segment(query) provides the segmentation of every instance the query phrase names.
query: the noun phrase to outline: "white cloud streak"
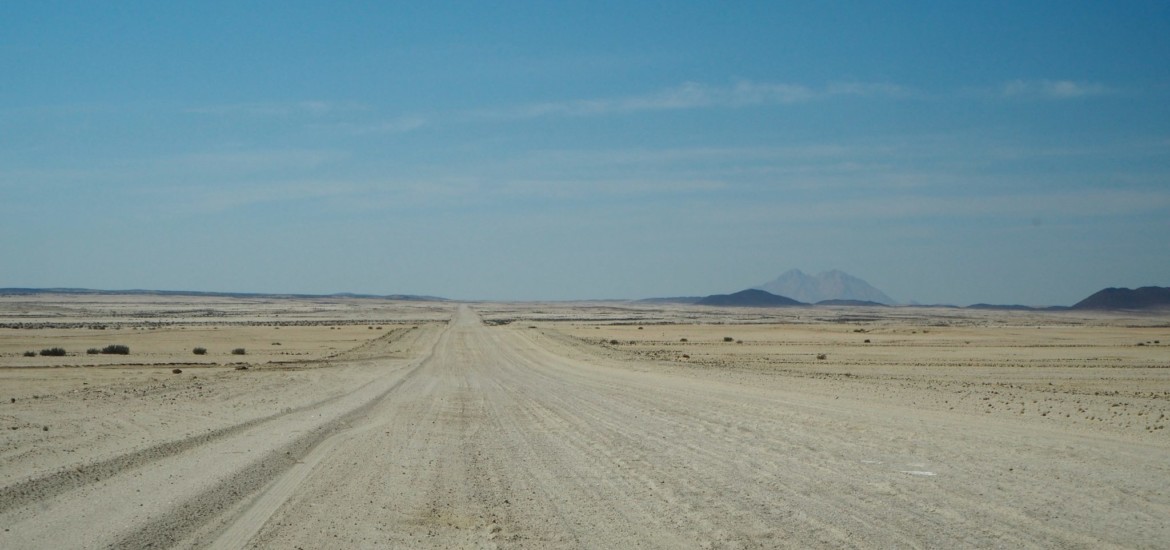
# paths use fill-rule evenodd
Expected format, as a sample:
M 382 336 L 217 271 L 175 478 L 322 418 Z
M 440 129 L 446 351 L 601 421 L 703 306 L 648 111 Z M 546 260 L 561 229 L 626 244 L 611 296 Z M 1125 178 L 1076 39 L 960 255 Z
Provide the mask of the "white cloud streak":
M 311 100 L 287 102 L 257 102 L 230 104 L 197 106 L 186 109 L 187 113 L 208 115 L 225 116 L 283 117 L 292 116 L 313 116 L 317 117 L 340 113 L 368 110 L 368 106 L 361 103 Z
M 1000 87 L 998 95 L 1004 98 L 1039 99 L 1066 100 L 1105 95 L 1115 92 L 1111 89 L 1099 83 L 1083 82 L 1078 82 L 1067 80 L 1015 80 L 1005 83 Z
M 352 135 L 406 134 L 433 124 L 431 118 L 420 115 L 407 115 L 380 122 L 370 123 L 353 123 L 349 122 L 315 126 L 322 129 L 337 130 Z
M 649 94 L 633 96 L 537 103 L 504 109 L 477 111 L 477 115 L 490 118 L 511 118 L 518 119 L 554 116 L 592 116 L 641 112 L 715 108 L 736 108 L 753 106 L 794 104 L 842 96 L 900 98 L 910 97 L 915 94 L 904 87 L 886 83 L 837 83 L 818 89 L 799 84 L 783 83 L 760 83 L 748 81 L 740 81 L 730 86 L 715 86 L 693 82 L 687 82 L 677 87 Z
M 838 224 L 850 226 L 872 222 L 892 223 L 910 223 L 941 218 L 994 219 L 1030 221 L 1035 218 L 1058 220 L 1074 218 L 1121 218 L 1170 210 L 1170 192 L 1158 190 L 1083 190 L 1045 193 L 1040 192 L 983 196 L 934 196 L 918 194 L 894 194 L 875 197 L 841 199 L 807 200 L 797 203 L 762 201 L 753 204 L 725 205 L 721 209 L 707 210 L 714 223 L 741 223 L 748 222 L 771 224 L 780 221 L 796 224 Z

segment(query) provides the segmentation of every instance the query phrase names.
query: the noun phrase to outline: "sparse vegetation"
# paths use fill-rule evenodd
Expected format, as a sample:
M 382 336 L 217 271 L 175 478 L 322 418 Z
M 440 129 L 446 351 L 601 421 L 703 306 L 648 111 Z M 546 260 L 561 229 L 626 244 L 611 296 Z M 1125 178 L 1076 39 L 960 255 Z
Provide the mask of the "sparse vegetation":
M 197 347 L 193 349 L 193 353 L 196 355 L 204 355 L 207 353 L 207 349 L 203 347 Z
M 125 345 L 108 345 L 101 350 L 101 353 L 106 354 L 113 354 L 128 355 L 130 352 L 130 348 Z
M 98 354 L 102 351 L 101 350 L 97 348 L 91 348 L 87 349 L 86 353 L 91 355 Z
M 246 349 L 244 348 L 236 348 L 231 351 L 231 354 L 236 355 L 245 355 L 246 353 Z
M 815 357 L 819 360 L 825 360 L 827 357 L 827 355 L 825 354 L 819 354 Z
M 688 342 L 688 339 L 686 338 L 682 338 L 681 337 L 680 342 Z
M 612 345 L 618 345 L 620 342 L 618 340 L 614 339 L 609 342 Z
M 725 342 L 733 342 L 735 338 L 731 337 L 724 337 L 723 340 Z
M 28 357 L 34 357 L 38 354 L 34 351 L 27 351 L 23 353 L 23 356 Z
M 66 356 L 67 354 L 66 350 L 62 348 L 58 347 L 43 349 L 39 352 L 41 356 Z

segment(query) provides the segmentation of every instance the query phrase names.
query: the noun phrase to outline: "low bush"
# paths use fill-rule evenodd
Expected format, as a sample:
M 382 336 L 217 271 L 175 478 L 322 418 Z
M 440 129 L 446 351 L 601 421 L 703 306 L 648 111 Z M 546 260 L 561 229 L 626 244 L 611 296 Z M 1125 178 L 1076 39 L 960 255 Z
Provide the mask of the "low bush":
M 106 354 L 113 354 L 128 355 L 130 352 L 130 348 L 125 345 L 108 345 L 101 350 L 101 353 Z
M 34 357 L 38 354 L 34 351 L 27 351 L 22 354 L 26 357 Z
M 203 347 L 197 347 L 193 349 L 193 353 L 196 355 L 204 355 L 207 353 L 207 349 Z
M 735 338 L 731 337 L 724 337 L 723 340 L 725 342 L 733 342 Z
M 245 355 L 246 353 L 246 349 L 244 348 L 236 348 L 231 351 L 231 354 L 236 355 Z
M 96 354 L 100 354 L 101 350 L 97 348 L 91 348 L 87 349 L 86 353 L 91 355 Z
M 67 355 L 67 351 L 62 348 L 56 347 L 55 348 L 43 349 L 39 352 L 41 356 L 63 356 Z

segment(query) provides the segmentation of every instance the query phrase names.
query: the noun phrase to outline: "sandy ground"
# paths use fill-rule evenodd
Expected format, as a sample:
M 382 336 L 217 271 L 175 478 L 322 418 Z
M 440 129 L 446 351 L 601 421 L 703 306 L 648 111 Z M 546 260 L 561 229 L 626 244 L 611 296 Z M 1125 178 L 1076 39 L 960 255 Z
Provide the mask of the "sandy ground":
M 739 310 L 607 304 L 435 304 L 220 300 L 209 303 L 103 298 L 95 302 L 0 300 L 0 442 L 0 548 L 380 548 L 803 548 L 818 547 L 1001 548 L 1160 548 L 1170 542 L 1170 317 L 910 309 Z M 191 347 L 247 346 L 247 356 L 216 355 L 192 365 Z M 130 356 L 90 356 L 83 349 L 112 342 L 131 346 Z M 70 356 L 25 358 L 22 351 L 57 345 L 70 349 Z

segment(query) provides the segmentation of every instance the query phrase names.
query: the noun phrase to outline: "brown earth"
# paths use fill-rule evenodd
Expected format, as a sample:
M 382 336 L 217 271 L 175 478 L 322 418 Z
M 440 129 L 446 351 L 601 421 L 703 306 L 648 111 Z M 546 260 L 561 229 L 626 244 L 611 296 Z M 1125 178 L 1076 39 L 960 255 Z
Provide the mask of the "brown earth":
M 991 312 L 906 308 L 800 308 L 782 311 L 602 304 L 420 304 L 365 301 L 121 299 L 22 299 L 0 298 L 0 380 L 0 548 L 206 547 L 259 548 L 331 547 L 476 548 L 1143 547 L 1170 546 L 1170 319 L 1163 315 Z M 86 355 L 85 348 L 112 344 L 130 345 L 129 356 Z M 22 351 L 63 346 L 71 356 L 25 358 Z M 190 349 L 202 345 L 210 352 L 196 360 Z

